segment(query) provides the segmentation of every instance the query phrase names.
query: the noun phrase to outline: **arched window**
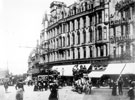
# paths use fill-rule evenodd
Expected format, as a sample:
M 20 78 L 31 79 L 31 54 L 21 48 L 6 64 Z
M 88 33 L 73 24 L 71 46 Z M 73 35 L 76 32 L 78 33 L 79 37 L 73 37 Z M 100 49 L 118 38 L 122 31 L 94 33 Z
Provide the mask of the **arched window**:
M 64 18 L 64 12 L 63 11 L 61 12 L 62 18 Z
M 74 14 L 76 14 L 76 7 L 74 6 L 73 10 L 74 8 Z

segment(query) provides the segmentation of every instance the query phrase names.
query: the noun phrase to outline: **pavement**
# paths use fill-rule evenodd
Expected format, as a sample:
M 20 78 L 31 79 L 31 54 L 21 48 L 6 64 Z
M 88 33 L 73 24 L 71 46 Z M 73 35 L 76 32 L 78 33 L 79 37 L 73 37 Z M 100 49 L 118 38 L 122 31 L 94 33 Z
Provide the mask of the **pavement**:
M 72 91 L 72 87 L 67 86 L 65 87 L 64 87 L 60 89 L 59 90 L 59 100 L 129 100 L 129 98 L 127 96 L 127 91 L 128 91 L 127 89 L 123 89 L 123 95 L 112 96 L 111 93 L 112 90 L 107 87 L 103 87 L 99 88 L 93 87 L 92 90 L 92 94 L 88 95 L 84 94 L 85 93 L 80 94 L 76 92 L 74 92 Z M 44 91 L 33 91 L 33 86 L 26 86 L 25 84 L 24 99 L 25 100 L 48 100 L 49 94 L 50 94 L 50 90 Z M 14 86 L 9 86 L 8 91 L 9 92 L 5 93 L 4 88 L 3 86 L 0 86 L 0 100 L 16 100 L 15 97 L 16 91 Z

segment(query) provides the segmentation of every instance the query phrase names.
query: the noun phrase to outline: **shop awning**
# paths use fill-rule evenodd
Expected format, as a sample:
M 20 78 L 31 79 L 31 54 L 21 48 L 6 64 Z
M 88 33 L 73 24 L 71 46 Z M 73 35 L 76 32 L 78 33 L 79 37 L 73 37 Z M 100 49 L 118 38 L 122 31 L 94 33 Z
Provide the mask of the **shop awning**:
M 39 69 L 35 68 L 32 69 L 27 72 L 30 74 L 34 74 L 39 73 Z
M 117 63 L 115 64 L 109 64 L 106 69 L 104 73 L 104 75 L 115 75 L 120 74 L 123 69 L 123 68 L 124 68 L 124 71 L 125 69 L 126 68 L 125 63 Z M 125 68 L 124 67 L 124 65 L 125 67 Z M 123 74 L 123 73 L 122 72 L 122 74 Z
M 73 74 L 72 70 L 75 65 L 61 65 L 59 66 L 54 66 L 53 65 L 52 70 L 57 70 L 60 74 L 62 76 L 73 76 Z
M 122 74 L 135 74 L 135 63 L 127 63 L 126 66 L 123 71 Z
M 87 77 L 94 78 L 101 78 L 99 77 L 103 76 L 104 71 L 93 71 L 87 75 L 89 76 Z

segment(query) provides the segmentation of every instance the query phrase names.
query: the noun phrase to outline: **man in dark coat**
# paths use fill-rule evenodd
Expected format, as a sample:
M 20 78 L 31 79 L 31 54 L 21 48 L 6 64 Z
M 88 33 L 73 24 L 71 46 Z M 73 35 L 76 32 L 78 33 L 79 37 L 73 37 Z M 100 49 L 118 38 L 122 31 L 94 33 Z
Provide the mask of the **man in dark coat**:
M 123 82 L 121 78 L 118 82 L 118 85 L 119 95 L 122 95 L 123 93 L 122 89 L 123 85 Z

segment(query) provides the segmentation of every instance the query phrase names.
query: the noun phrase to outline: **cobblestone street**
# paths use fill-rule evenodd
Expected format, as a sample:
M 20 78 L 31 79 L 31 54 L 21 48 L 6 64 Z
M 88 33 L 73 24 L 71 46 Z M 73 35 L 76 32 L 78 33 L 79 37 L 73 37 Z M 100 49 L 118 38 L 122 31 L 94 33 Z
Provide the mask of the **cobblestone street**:
M 72 87 L 65 87 L 61 89 L 59 89 L 59 99 L 62 100 L 129 100 L 129 98 L 127 96 L 127 89 L 124 89 L 124 95 L 120 96 L 111 96 L 111 89 L 105 88 L 93 88 L 92 93 L 91 95 L 85 95 L 84 93 L 80 94 L 76 92 L 74 92 L 72 91 Z M 33 87 L 29 86 L 31 87 L 25 86 L 24 99 L 25 100 L 48 100 L 48 95 L 49 97 L 50 92 L 49 90 L 45 91 L 38 91 L 34 92 L 33 89 Z M 15 100 L 15 95 L 16 91 L 14 87 L 12 86 L 9 87 L 8 92 L 9 93 L 5 93 L 4 90 L 3 86 L 0 86 L 0 98 L 1 98 L 0 100 Z

